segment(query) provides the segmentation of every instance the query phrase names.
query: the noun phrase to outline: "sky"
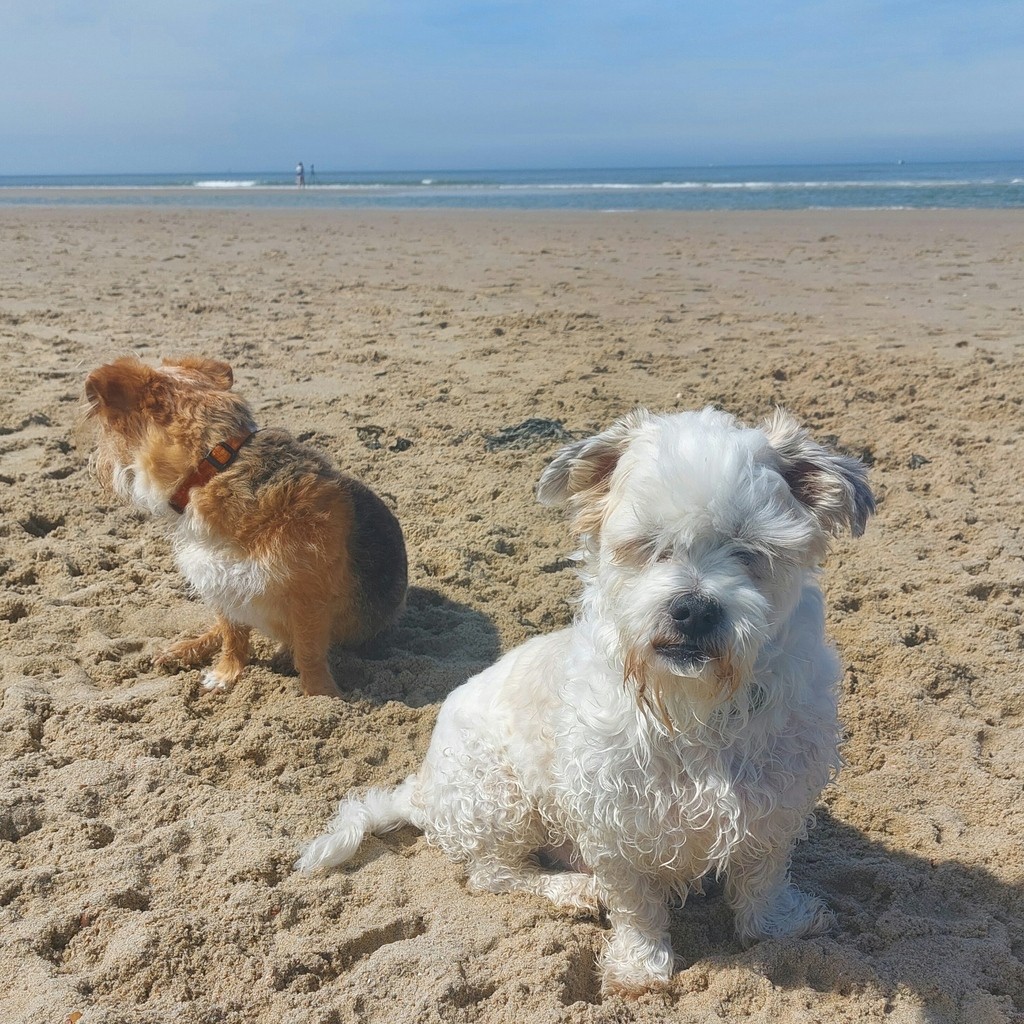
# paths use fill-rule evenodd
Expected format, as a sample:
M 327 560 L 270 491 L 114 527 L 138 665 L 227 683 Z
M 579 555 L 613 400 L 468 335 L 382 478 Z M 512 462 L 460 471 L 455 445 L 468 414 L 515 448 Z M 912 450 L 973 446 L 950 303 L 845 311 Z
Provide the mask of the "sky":
M 1024 158 L 1024 2 L 1020 0 L 530 0 L 247 0 L 34 0 L 6 6 L 0 35 L 0 174 L 38 174 L 290 170 L 299 158 L 324 170 L 493 169 Z

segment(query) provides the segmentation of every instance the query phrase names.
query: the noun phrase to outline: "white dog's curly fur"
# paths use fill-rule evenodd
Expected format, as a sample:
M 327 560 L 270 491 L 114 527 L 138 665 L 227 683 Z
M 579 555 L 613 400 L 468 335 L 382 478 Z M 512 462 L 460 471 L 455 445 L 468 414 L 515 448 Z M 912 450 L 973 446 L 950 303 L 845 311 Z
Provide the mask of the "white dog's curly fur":
M 443 705 L 423 767 L 398 787 L 345 798 L 326 832 L 307 846 L 296 866 L 304 871 L 346 862 L 364 837 L 410 823 L 466 867 L 473 889 L 540 893 L 562 906 L 606 911 L 612 930 L 602 961 L 604 991 L 637 991 L 670 978 L 674 961 L 668 930 L 667 898 L 673 891 L 683 898 L 709 870 L 721 874 L 741 939 L 809 935 L 825 929 L 831 917 L 821 901 L 800 891 L 788 877 L 792 846 L 804 834 L 816 799 L 838 770 L 837 657 L 824 636 L 824 607 L 815 574 L 833 533 L 844 527 L 859 536 L 875 506 L 862 463 L 819 446 L 785 413 L 778 411 L 758 429 L 745 428 L 728 414 L 710 409 L 662 416 L 636 410 L 605 432 L 562 449 L 541 477 L 538 495 L 544 504 L 566 504 L 582 549 L 582 606 L 573 627 L 525 643 L 452 693 Z M 537 858 L 555 850 L 572 870 L 543 871 Z

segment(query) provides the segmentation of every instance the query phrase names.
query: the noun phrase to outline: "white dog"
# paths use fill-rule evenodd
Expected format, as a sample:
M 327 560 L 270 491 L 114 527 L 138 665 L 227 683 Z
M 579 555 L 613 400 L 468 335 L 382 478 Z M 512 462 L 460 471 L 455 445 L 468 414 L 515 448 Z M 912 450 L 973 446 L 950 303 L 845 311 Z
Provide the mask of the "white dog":
M 346 862 L 365 836 L 411 823 L 467 868 L 471 888 L 493 892 L 524 891 L 546 896 L 561 906 L 607 911 L 612 933 L 602 960 L 604 991 L 635 992 L 670 979 L 673 963 L 666 900 L 673 891 L 682 898 L 710 870 L 722 875 L 741 939 L 802 936 L 825 930 L 831 918 L 822 901 L 798 890 L 788 875 L 791 852 L 822 789 L 838 771 L 837 658 L 824 636 L 824 607 L 816 576 L 831 534 L 845 527 L 859 536 L 875 506 L 862 463 L 817 445 L 789 415 L 778 411 L 758 429 L 745 428 L 729 415 L 711 408 L 661 417 L 638 409 L 599 435 L 563 448 L 541 477 L 538 494 L 544 504 L 566 503 L 582 547 L 584 594 L 574 626 L 524 644 L 453 692 L 443 704 L 423 767 L 398 787 L 345 798 L 326 832 L 307 846 L 296 866 L 303 871 Z M 572 871 L 542 871 L 537 856 L 558 855 Z

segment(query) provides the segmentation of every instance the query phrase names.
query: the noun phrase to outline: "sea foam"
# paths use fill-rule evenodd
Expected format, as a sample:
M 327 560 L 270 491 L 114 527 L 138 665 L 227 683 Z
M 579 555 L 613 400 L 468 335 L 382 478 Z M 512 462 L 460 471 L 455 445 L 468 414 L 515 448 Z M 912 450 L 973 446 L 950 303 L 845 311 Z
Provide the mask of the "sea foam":
M 199 180 L 192 183 L 194 187 L 203 188 L 242 188 L 253 187 L 258 183 L 254 180 Z

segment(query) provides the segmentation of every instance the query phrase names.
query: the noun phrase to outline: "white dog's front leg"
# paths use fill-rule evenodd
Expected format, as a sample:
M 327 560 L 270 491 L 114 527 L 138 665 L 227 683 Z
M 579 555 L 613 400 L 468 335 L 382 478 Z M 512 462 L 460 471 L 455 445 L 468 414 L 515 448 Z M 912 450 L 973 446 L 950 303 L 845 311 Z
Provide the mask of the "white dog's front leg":
M 791 880 L 788 871 L 791 846 L 787 846 L 758 856 L 741 855 L 729 865 L 725 888 L 726 898 L 734 910 L 737 934 L 742 941 L 749 942 L 765 938 L 794 938 L 821 934 L 833 924 L 833 916 L 822 900 L 801 891 Z
M 600 912 L 600 900 L 598 884 L 592 875 L 574 872 L 561 872 L 553 873 L 540 870 L 535 865 L 525 861 L 515 864 L 493 858 L 479 858 L 468 870 L 468 882 L 471 889 L 495 893 L 520 891 L 546 897 L 559 907 L 576 910 L 595 915 Z
M 635 877 L 628 882 L 609 885 L 606 878 L 600 879 L 606 896 L 611 934 L 601 959 L 602 977 L 602 991 L 607 994 L 635 995 L 670 980 L 674 967 L 674 957 L 668 927 L 667 893 L 662 886 Z

